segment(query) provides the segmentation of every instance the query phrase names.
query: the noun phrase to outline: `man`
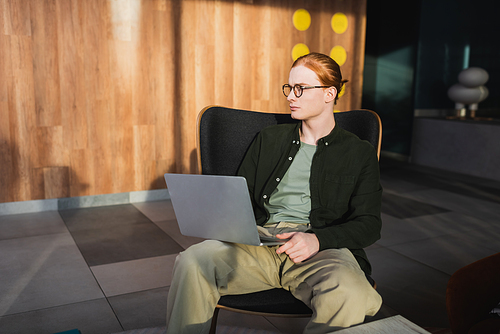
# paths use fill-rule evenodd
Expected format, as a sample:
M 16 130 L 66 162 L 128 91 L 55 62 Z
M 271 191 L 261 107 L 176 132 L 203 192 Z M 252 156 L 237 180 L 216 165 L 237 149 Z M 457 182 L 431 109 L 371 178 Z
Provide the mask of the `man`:
M 313 53 L 297 59 L 290 70 L 289 83 L 282 87 L 289 103 L 291 114 L 300 123 L 274 126 L 262 130 L 250 147 L 238 171 L 247 181 L 257 223 L 270 234 L 288 240 L 283 246 L 261 247 L 228 243 L 212 240 L 191 247 L 177 257 L 167 308 L 167 333 L 208 333 L 214 309 L 221 295 L 248 293 L 278 287 L 286 289 L 312 309 L 313 313 L 304 333 L 324 333 L 363 322 L 365 315 L 374 315 L 381 307 L 381 296 L 368 284 L 365 274 L 371 274 L 371 268 L 363 249 L 380 238 L 381 221 L 380 216 L 381 194 L 377 156 L 372 146 L 335 125 L 333 108 L 343 83 L 339 66 L 329 56 Z

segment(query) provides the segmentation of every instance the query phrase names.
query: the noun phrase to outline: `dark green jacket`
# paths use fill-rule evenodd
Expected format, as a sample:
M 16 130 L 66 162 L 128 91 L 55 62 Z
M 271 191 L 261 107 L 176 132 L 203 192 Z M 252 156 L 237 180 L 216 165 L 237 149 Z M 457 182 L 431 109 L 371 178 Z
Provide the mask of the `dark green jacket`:
M 373 146 L 347 131 L 335 126 L 331 133 L 318 141 L 318 146 L 311 165 L 310 186 L 311 197 L 310 232 L 317 236 L 321 250 L 333 248 L 348 248 L 354 255 L 364 272 L 370 275 L 371 267 L 363 249 L 380 238 L 381 224 L 380 214 L 382 189 L 379 180 L 379 166 L 377 156 Z M 263 129 L 251 145 L 238 171 L 238 175 L 246 177 L 257 223 L 263 226 L 270 217 L 264 206 L 291 164 L 300 146 L 299 128 L 301 124 L 283 124 Z

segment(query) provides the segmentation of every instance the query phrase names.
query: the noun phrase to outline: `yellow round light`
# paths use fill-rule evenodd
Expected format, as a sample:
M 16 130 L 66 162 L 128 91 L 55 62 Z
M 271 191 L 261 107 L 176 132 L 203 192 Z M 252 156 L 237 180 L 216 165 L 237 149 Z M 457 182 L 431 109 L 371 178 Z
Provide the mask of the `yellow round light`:
M 296 29 L 300 31 L 304 31 L 308 29 L 311 23 L 311 17 L 308 11 L 304 9 L 299 9 L 294 12 L 293 17 L 293 24 Z
M 337 62 L 339 66 L 341 66 L 346 62 L 347 58 L 347 54 L 345 49 L 341 46 L 337 46 L 333 47 L 330 53 L 330 57 Z
M 304 55 L 306 55 L 310 53 L 309 49 L 306 44 L 301 43 L 299 43 L 295 45 L 292 50 L 292 57 L 294 61 L 300 57 Z
M 348 20 L 345 14 L 339 12 L 333 15 L 331 20 L 331 24 L 332 28 L 335 33 L 340 34 L 344 33 L 347 29 L 348 25 Z

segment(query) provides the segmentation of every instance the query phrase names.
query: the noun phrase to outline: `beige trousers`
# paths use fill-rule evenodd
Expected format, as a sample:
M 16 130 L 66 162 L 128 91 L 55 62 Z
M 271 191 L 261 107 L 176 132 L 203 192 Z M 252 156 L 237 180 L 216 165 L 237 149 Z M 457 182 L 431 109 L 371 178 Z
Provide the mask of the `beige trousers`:
M 286 254 L 275 254 L 278 246 L 268 247 L 264 246 L 260 247 L 209 240 L 191 247 L 178 255 L 175 263 L 172 283 L 169 290 L 167 308 L 167 334 L 192 333 L 208 333 L 213 313 L 220 296 L 228 294 L 242 294 L 276 288 L 288 289 L 298 299 L 302 301 L 314 311 L 312 317 L 303 333 L 325 333 L 362 323 L 366 315 L 372 316 L 378 311 L 382 303 L 380 295 L 372 288 L 351 252 L 346 249 L 332 249 L 321 251 L 309 260 L 296 264 L 291 261 Z

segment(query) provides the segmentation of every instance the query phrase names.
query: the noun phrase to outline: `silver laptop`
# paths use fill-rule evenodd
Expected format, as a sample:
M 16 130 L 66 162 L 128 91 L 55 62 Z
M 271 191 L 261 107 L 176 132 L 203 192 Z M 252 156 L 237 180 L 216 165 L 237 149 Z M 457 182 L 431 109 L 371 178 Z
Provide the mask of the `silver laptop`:
M 259 235 L 245 178 L 236 176 L 225 176 L 182 174 L 174 174 L 168 173 L 164 175 L 180 230 L 183 235 L 258 246 L 279 245 L 287 241 L 273 237 L 268 237 Z

